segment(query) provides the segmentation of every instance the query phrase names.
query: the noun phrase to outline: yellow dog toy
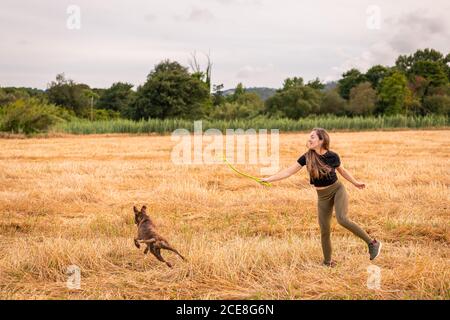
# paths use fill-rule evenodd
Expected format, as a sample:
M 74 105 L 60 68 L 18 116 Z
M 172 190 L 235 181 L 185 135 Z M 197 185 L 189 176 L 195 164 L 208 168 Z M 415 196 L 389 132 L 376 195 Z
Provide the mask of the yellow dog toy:
M 261 180 L 261 179 L 250 175 L 242 172 L 236 169 L 232 164 L 228 162 L 225 156 L 224 155 L 223 160 L 233 171 L 234 171 L 240 175 L 251 179 L 257 182 L 262 185 L 267 187 L 271 187 L 272 186 L 271 183 L 264 181 Z

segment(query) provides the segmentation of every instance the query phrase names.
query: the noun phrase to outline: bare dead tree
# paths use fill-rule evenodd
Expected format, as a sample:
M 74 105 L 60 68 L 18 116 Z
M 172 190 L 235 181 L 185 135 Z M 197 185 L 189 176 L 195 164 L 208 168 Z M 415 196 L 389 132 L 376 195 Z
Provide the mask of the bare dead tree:
M 210 57 L 210 53 L 206 54 L 203 54 L 206 56 L 207 62 L 206 68 L 205 72 L 202 71 L 201 66 L 197 58 L 197 54 L 195 50 L 192 54 L 191 52 L 191 57 L 188 61 L 190 67 L 194 73 L 197 73 L 201 75 L 208 87 L 211 92 L 211 83 L 212 63 Z
M 194 73 L 201 73 L 201 70 L 200 65 L 197 59 L 197 55 L 195 50 L 194 52 L 190 54 L 191 56 L 191 57 L 188 61 L 190 67 Z

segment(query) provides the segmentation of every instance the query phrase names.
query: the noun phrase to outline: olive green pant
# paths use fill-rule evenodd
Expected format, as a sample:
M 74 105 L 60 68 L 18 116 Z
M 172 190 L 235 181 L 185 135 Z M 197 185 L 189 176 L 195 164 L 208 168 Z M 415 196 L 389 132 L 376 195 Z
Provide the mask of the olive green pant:
M 320 227 L 322 248 L 325 262 L 330 262 L 331 260 L 332 249 L 330 236 L 331 232 L 331 220 L 333 208 L 333 204 L 335 207 L 336 219 L 339 224 L 349 230 L 368 244 L 372 241 L 372 240 L 368 234 L 356 224 L 347 218 L 348 204 L 348 196 L 344 185 L 338 180 L 337 181 L 325 189 L 319 190 L 316 189 L 318 196 L 318 218 Z

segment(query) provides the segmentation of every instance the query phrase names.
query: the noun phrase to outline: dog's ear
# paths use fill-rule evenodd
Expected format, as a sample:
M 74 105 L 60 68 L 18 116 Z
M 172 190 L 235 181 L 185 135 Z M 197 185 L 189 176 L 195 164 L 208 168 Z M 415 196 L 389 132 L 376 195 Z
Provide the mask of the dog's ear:
M 138 218 L 141 216 L 141 212 L 139 212 L 137 208 L 134 206 L 133 208 L 134 212 L 134 216 L 135 224 L 138 224 L 140 219 Z
M 145 214 L 148 213 L 146 211 L 147 207 L 144 205 L 143 207 L 142 205 L 141 212 Z

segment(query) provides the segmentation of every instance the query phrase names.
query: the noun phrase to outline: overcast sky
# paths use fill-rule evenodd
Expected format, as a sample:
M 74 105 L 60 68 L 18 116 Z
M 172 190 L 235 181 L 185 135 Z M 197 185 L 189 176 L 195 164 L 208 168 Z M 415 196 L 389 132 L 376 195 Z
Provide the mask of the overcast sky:
M 108 87 L 115 82 L 121 81 L 141 85 L 155 64 L 167 58 L 187 66 L 191 52 L 197 51 L 200 62 L 205 63 L 204 54 L 209 52 L 213 65 L 212 79 L 214 84 L 223 83 L 227 89 L 241 82 L 247 87 L 257 86 L 280 87 L 286 77 L 300 76 L 307 80 L 318 77 L 323 81 L 335 80 L 346 70 L 354 66 L 364 71 L 373 64 L 393 65 L 398 54 L 412 53 L 418 48 L 432 47 L 446 54 L 450 52 L 450 0 L 421 1 L 411 0 L 384 1 L 348 0 L 333 1 L 321 0 L 310 1 L 294 0 L 185 0 L 181 1 L 139 0 L 120 1 L 76 0 L 71 1 L 59 0 L 0 0 L 0 86 L 24 86 L 44 89 L 57 73 L 65 73 L 68 78 L 96 87 Z M 66 13 L 70 4 L 80 7 L 80 29 L 69 29 L 68 24 L 74 25 L 73 15 Z

